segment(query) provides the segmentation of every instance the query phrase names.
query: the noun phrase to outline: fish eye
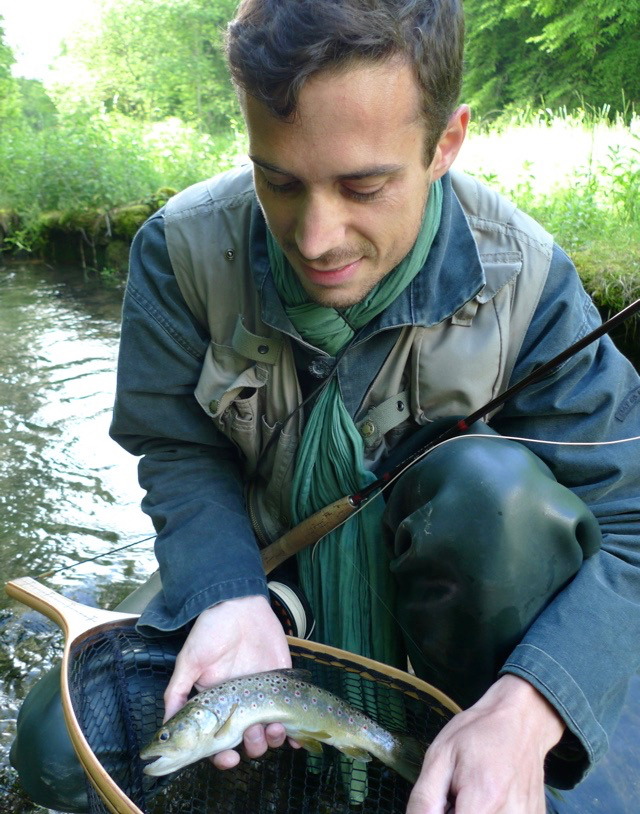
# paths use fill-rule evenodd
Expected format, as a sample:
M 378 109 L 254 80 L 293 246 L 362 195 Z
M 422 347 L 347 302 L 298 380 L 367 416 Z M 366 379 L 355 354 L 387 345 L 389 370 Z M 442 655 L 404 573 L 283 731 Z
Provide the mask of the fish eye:
M 161 742 L 165 742 L 170 739 L 170 733 L 168 730 L 164 729 L 159 733 L 158 738 Z

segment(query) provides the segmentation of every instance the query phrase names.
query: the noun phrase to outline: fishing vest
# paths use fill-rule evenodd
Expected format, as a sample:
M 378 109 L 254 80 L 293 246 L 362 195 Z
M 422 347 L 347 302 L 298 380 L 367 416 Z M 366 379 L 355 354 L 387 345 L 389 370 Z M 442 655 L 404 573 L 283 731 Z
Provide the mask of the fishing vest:
M 257 535 L 262 544 L 276 539 L 290 527 L 291 481 L 304 418 L 292 344 L 296 340 L 265 323 L 261 316 L 261 298 L 250 265 L 250 224 L 255 195 L 250 166 L 245 166 L 187 188 L 168 202 L 165 211 L 165 238 L 177 282 L 191 312 L 211 336 L 194 396 L 219 430 L 235 444 L 241 455 L 247 487 L 247 507 Z M 453 190 L 461 205 L 475 241 L 487 283 L 475 296 L 441 323 L 428 327 L 412 325 L 401 328 L 380 369 L 371 369 L 371 379 L 354 419 L 362 434 L 366 462 L 375 462 L 415 429 L 443 416 L 468 415 L 505 389 L 547 277 L 553 246 L 552 236 L 505 199 L 464 174 L 450 172 Z

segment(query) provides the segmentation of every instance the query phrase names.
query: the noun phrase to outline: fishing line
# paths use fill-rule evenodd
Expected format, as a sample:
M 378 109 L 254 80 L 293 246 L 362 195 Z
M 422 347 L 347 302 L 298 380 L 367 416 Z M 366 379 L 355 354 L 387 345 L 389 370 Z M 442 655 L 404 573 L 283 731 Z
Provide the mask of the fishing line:
M 50 577 L 63 571 L 77 567 L 83 564 L 95 561 L 110 555 L 133 547 L 153 539 L 157 536 L 155 534 L 120 547 L 111 549 L 107 552 L 101 553 L 93 557 L 77 561 L 69 565 L 66 565 L 43 573 L 36 576 L 36 579 L 41 579 Z
M 640 436 L 636 436 L 617 440 L 582 442 L 556 441 L 506 435 L 489 435 L 481 433 L 468 433 L 447 438 L 430 447 L 411 460 L 380 487 L 378 492 L 365 500 L 346 518 L 337 524 L 334 529 L 329 531 L 314 543 L 312 553 L 312 557 L 318 544 L 332 531 L 340 527 L 357 514 L 366 508 L 373 500 L 382 495 L 385 490 L 390 486 L 410 468 L 436 449 L 450 442 L 472 438 L 480 438 L 495 441 L 506 440 L 547 445 L 562 446 L 606 446 L 640 441 Z
M 606 446 L 640 441 L 640 436 L 614 440 L 586 442 L 576 442 L 547 440 L 506 435 L 489 435 L 482 433 L 469 433 L 447 438 L 423 451 L 420 455 L 409 462 L 383 485 L 379 488 L 378 492 L 361 503 L 352 513 L 319 539 L 312 547 L 311 558 L 313 564 L 317 547 L 331 532 L 339 528 L 368 506 L 409 469 L 416 463 L 440 447 L 454 441 L 476 438 L 495 441 L 506 440 L 555 446 L 596 447 Z M 366 574 L 362 571 L 337 536 L 337 543 L 342 553 L 369 589 L 372 595 L 385 610 L 415 649 L 417 653 L 421 653 L 420 648 L 397 618 L 394 612 L 372 585 Z

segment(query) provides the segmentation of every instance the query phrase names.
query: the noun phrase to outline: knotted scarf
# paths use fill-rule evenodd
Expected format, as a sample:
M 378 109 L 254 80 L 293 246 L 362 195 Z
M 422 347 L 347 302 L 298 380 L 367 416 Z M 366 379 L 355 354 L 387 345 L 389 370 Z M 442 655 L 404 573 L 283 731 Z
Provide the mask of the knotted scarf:
M 401 637 L 395 621 L 395 588 L 380 530 L 383 503 L 373 500 L 364 509 L 312 547 L 297 554 L 300 584 L 312 607 L 316 622 L 313 639 L 399 667 L 404 667 Z M 431 185 L 420 230 L 412 249 L 402 262 L 383 278 L 362 301 L 345 309 L 348 324 L 336 309 L 322 306 L 311 301 L 271 233 L 267 230 L 268 253 L 276 288 L 290 320 L 304 340 L 335 357 L 353 337 L 352 325 L 358 330 L 387 307 L 406 287 L 424 265 L 440 222 L 442 206 L 442 185 L 438 181 Z M 292 492 L 292 520 L 296 523 L 345 495 L 357 492 L 376 478 L 365 466 L 363 440 L 344 404 L 337 376 L 333 376 L 317 398 L 304 429 L 295 465 Z

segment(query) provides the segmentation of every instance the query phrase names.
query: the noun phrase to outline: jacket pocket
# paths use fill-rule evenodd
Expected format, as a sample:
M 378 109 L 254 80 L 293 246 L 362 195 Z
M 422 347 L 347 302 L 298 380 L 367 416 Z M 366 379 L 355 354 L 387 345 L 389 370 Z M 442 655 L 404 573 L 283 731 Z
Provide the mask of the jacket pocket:
M 262 443 L 262 423 L 259 418 L 268 372 L 265 368 L 241 355 L 232 348 L 211 342 L 209 346 L 195 391 L 196 400 L 218 428 L 236 445 L 243 457 L 247 475 L 251 476 L 255 471 Z

